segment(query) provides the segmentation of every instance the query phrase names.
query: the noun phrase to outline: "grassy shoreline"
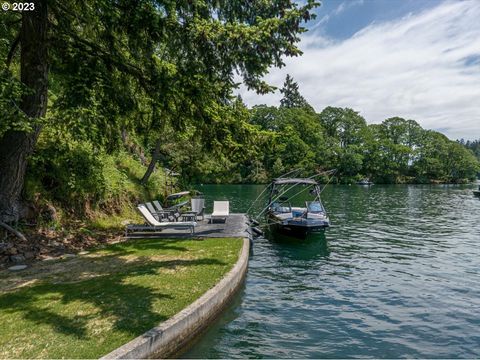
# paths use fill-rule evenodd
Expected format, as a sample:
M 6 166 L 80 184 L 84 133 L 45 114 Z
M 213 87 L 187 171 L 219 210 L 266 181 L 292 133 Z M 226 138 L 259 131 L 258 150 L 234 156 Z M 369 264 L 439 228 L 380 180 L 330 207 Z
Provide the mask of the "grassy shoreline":
M 114 244 L 75 258 L 41 263 L 21 273 L 0 272 L 0 358 L 98 358 L 171 317 L 196 300 L 219 281 L 233 266 L 238 258 L 242 243 L 242 239 L 220 238 L 199 240 L 192 239 L 170 240 L 160 239 L 138 240 Z

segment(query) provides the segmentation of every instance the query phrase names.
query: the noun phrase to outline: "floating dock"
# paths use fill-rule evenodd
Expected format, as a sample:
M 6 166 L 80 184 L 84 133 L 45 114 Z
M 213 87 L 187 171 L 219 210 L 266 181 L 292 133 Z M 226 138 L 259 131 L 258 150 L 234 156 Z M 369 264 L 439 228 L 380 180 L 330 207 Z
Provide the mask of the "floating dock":
M 152 233 L 135 233 L 129 236 L 129 238 L 149 238 L 153 237 L 160 238 L 204 238 L 235 237 L 246 238 L 250 237 L 248 219 L 246 215 L 247 214 L 235 213 L 228 216 L 225 222 L 222 220 L 216 220 L 212 223 L 209 215 L 205 215 L 203 220 L 197 220 L 197 225 L 194 234 L 189 233 L 184 230 L 168 229 L 164 229 L 160 232 Z

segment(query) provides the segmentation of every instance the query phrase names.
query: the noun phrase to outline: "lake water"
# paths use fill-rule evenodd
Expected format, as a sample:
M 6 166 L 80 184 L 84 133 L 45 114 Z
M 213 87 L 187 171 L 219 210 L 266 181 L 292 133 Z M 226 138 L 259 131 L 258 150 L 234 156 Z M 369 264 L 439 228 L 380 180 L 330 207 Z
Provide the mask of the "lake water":
M 193 358 L 340 358 L 363 357 L 388 358 L 410 357 L 433 358 L 480 358 L 480 200 L 472 195 L 473 185 L 459 186 L 375 186 L 371 187 L 349 186 L 328 186 L 322 196 L 333 226 L 324 234 L 302 241 L 291 241 L 260 238 L 255 239 L 245 286 L 225 312 L 184 357 Z M 232 212 L 245 212 L 264 186 L 249 185 L 198 186 L 206 195 L 208 213 L 213 199 L 230 199 Z

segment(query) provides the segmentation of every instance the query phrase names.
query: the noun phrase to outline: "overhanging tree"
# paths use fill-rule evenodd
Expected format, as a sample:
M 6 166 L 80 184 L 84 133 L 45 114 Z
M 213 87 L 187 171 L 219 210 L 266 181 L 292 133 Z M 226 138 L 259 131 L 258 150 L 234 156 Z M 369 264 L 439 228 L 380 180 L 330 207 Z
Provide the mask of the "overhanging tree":
M 239 73 L 248 87 L 262 93 L 273 89 L 261 79 L 270 66 L 283 66 L 282 57 L 300 55 L 300 50 L 295 46 L 302 31 L 301 23 L 312 18 L 311 9 L 318 5 L 312 0 L 300 6 L 293 1 L 230 2 L 201 0 L 185 1 L 168 1 L 100 0 L 93 2 L 46 0 L 33 0 L 35 11 L 15 13 L 2 17 L 2 21 L 11 21 L 8 27 L 2 24 L 2 38 L 12 45 L 1 54 L 6 60 L 2 70 L 2 90 L 17 79 L 21 91 L 9 95 L 9 99 L 0 103 L 2 113 L 5 123 L 0 126 L 0 221 L 16 221 L 22 216 L 21 192 L 23 187 L 28 156 L 34 151 L 37 139 L 42 127 L 40 120 L 51 121 L 47 113 L 48 86 L 55 83 L 57 114 L 67 109 L 88 108 L 95 103 L 104 126 L 119 129 L 127 124 L 117 124 L 118 117 L 108 115 L 110 109 L 124 106 L 123 111 L 136 111 L 139 97 L 147 97 L 158 118 L 152 119 L 151 129 L 160 133 L 164 123 L 168 123 L 181 130 L 184 118 L 191 118 L 208 128 L 213 116 L 204 107 L 204 101 L 225 102 L 235 84 L 233 79 L 235 71 Z

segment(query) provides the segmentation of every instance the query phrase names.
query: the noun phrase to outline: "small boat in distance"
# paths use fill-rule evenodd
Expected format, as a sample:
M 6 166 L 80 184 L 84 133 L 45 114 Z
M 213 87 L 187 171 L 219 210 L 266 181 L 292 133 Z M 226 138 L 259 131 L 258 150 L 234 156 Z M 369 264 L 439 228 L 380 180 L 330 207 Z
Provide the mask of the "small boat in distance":
M 312 233 L 322 231 L 330 226 L 330 222 L 320 198 L 320 188 L 317 182 L 312 178 L 278 178 L 273 180 L 269 186 L 270 190 L 266 212 L 267 221 L 270 226 L 274 230 L 291 236 L 303 238 Z M 295 199 L 297 202 L 306 201 L 302 204 L 291 204 Z M 305 201 L 306 198 L 310 199 Z
M 357 185 L 368 186 L 374 185 L 375 184 L 368 179 L 369 178 L 365 178 L 361 180 L 356 183 Z
M 479 189 L 478 190 L 474 190 L 473 193 L 475 196 L 480 197 L 480 186 L 479 184 Z

